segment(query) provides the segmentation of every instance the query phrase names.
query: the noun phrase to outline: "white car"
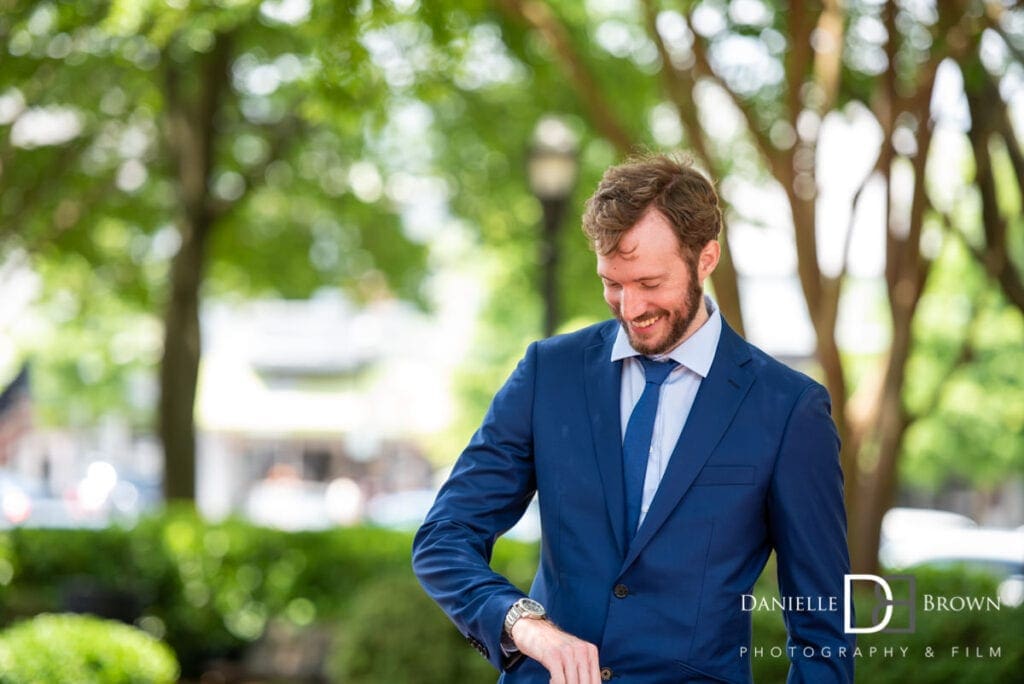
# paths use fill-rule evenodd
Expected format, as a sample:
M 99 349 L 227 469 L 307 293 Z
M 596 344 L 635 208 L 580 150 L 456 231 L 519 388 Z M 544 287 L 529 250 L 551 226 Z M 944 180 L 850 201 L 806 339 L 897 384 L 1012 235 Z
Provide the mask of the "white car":
M 989 574 L 1001 581 L 998 591 L 1002 602 L 1010 606 L 1017 606 L 1024 602 L 1024 526 L 1013 529 L 980 527 L 971 518 L 950 512 L 919 509 L 896 508 L 889 511 L 883 520 L 879 554 L 879 560 L 884 567 L 895 569 L 912 569 L 916 567 L 956 567 Z

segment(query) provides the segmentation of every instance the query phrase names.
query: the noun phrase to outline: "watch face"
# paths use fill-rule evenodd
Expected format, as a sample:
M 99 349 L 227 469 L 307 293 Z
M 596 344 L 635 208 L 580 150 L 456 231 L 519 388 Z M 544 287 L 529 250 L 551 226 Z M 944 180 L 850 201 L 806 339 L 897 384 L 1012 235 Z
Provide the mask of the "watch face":
M 530 614 L 541 616 L 543 616 L 546 612 L 543 606 L 535 600 L 527 598 L 521 600 L 520 605 L 524 612 Z

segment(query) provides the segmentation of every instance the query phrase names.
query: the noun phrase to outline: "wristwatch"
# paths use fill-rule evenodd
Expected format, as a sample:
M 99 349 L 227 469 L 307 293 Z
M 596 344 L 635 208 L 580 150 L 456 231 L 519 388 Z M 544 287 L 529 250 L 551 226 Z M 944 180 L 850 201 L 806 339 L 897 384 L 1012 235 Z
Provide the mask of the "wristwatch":
M 521 618 L 534 619 L 546 619 L 546 610 L 540 603 L 530 598 L 524 597 L 516 601 L 510 608 L 506 614 L 504 624 L 504 631 L 511 638 L 512 628 Z

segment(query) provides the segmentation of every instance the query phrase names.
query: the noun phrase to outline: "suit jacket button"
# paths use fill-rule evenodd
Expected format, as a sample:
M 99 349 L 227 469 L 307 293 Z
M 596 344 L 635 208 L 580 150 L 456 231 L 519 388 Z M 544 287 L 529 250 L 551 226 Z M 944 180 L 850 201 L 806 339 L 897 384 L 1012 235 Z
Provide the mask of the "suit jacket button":
M 608 681 L 612 679 L 613 673 L 612 669 L 608 667 L 605 667 L 600 670 L 601 679 L 604 681 Z
M 623 584 L 617 584 L 613 590 L 614 596 L 621 599 L 626 598 L 629 594 L 629 590 L 627 586 Z

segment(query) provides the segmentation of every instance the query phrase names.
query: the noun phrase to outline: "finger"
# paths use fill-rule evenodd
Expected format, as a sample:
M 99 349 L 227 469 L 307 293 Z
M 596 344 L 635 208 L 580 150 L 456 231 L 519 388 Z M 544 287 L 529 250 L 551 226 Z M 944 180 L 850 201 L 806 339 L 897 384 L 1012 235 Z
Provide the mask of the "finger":
M 578 669 L 578 650 L 574 639 L 563 643 L 559 648 L 559 658 L 564 676 L 565 684 L 580 684 Z
M 597 646 L 587 643 L 586 658 L 584 673 L 581 677 L 581 683 L 590 684 L 599 684 L 601 680 L 600 675 L 599 656 Z
M 590 684 L 600 684 L 601 680 L 601 660 L 597 653 L 597 646 L 592 645 L 587 658 L 587 677 L 584 681 Z
M 591 665 L 588 658 L 584 657 L 577 664 L 577 677 L 580 684 L 592 684 L 591 669 Z

